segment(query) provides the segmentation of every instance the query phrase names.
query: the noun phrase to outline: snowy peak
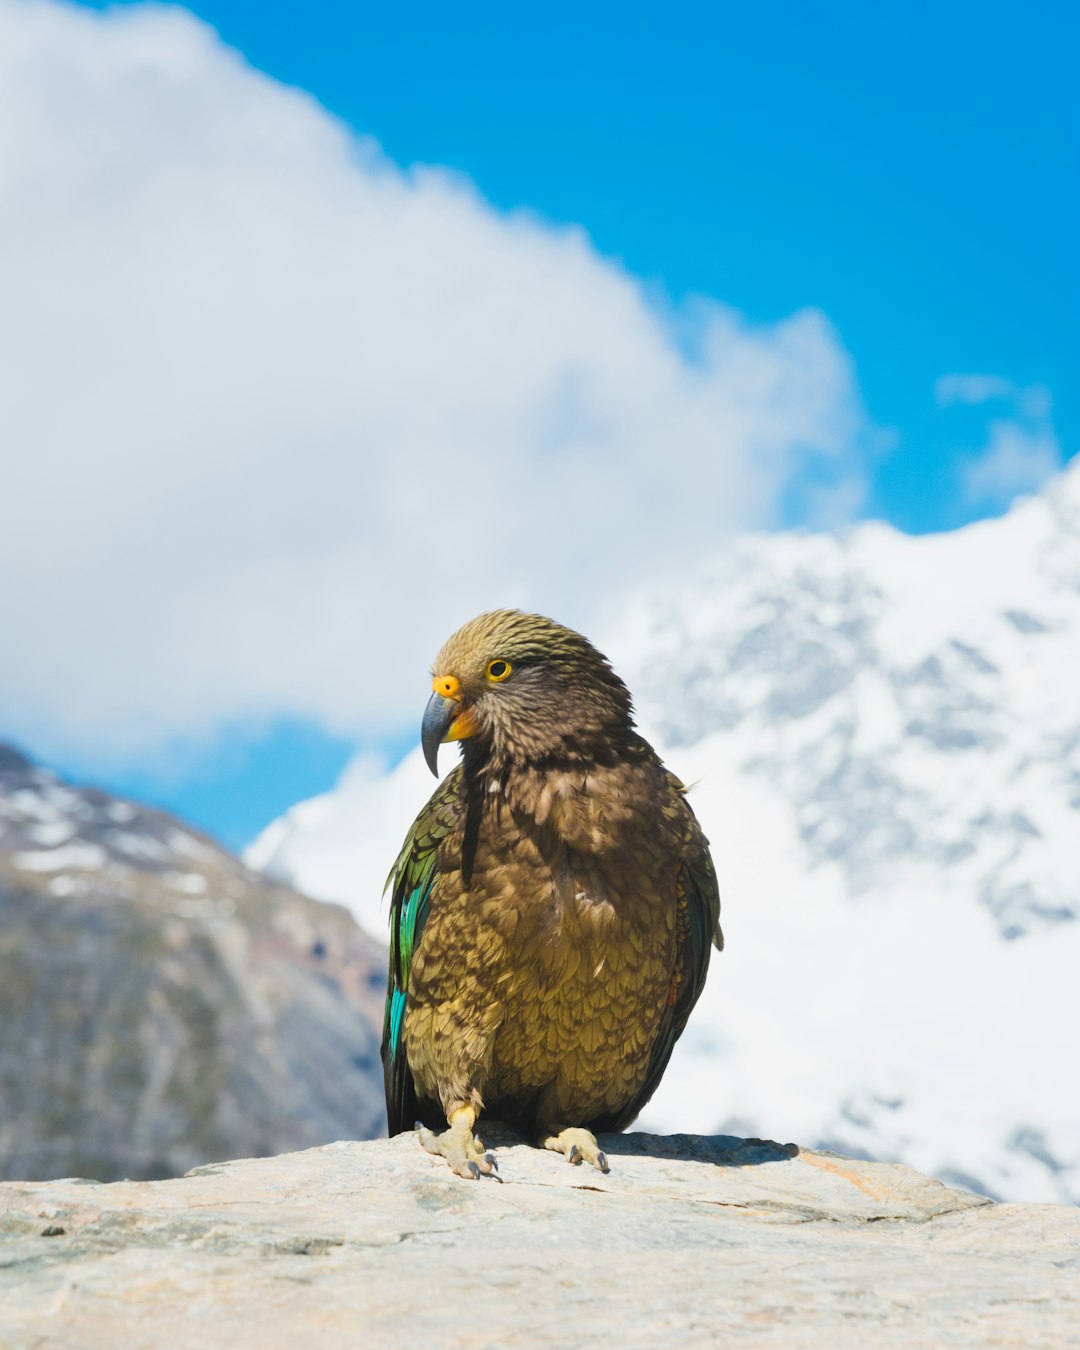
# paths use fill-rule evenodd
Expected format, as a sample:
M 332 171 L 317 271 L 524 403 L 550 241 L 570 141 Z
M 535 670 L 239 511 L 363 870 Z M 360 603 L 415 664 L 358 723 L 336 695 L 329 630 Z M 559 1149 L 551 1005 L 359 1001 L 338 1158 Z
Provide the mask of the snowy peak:
M 809 866 L 838 863 L 852 897 L 894 889 L 896 884 L 946 884 L 978 897 L 1008 938 L 1078 917 L 1080 904 L 1075 878 L 1080 835 L 1080 588 L 1080 534 L 1061 505 L 1067 492 L 1022 502 L 1009 516 L 946 535 L 910 539 L 883 525 L 866 525 L 845 536 L 795 535 L 751 538 L 680 595 L 652 595 L 633 609 L 614 641 L 644 720 L 668 746 L 692 745 L 721 731 L 740 772 L 770 784 L 794 816 Z

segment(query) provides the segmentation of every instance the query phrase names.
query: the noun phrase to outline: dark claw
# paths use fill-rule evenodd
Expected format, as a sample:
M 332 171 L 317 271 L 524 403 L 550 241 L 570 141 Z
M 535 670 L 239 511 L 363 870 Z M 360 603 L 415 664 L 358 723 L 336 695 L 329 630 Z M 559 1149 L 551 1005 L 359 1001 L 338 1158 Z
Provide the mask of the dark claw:
M 609 1165 L 607 1160 L 606 1155 L 603 1151 L 598 1151 L 597 1158 L 597 1162 L 601 1171 L 606 1174 L 610 1171 Z
M 569 1152 L 566 1156 L 567 1162 L 575 1165 L 581 1162 L 581 1155 L 577 1146 L 573 1144 Z
M 421 1121 L 418 1120 L 414 1122 L 414 1129 L 419 1131 L 425 1128 Z
M 466 1164 L 472 1179 L 479 1181 L 481 1177 L 481 1173 L 477 1164 L 473 1161 L 470 1161 Z
M 484 1154 L 484 1161 L 490 1165 L 496 1173 L 498 1170 L 498 1163 L 496 1157 L 489 1151 Z

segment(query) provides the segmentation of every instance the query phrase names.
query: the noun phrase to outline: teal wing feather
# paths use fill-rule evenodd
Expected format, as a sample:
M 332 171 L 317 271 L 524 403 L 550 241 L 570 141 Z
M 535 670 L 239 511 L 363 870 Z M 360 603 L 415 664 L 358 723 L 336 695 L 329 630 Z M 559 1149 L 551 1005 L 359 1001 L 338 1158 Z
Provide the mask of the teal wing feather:
M 674 776 L 669 774 L 670 783 L 677 795 L 675 800 L 689 826 L 686 843 L 679 865 L 677 890 L 679 907 L 676 977 L 654 1043 L 646 1076 L 639 1092 L 623 1111 L 609 1121 L 598 1122 L 598 1127 L 607 1130 L 623 1130 L 633 1121 L 653 1095 L 669 1062 L 672 1052 L 705 985 L 712 947 L 723 950 L 724 941 L 720 923 L 720 900 L 718 884 L 707 841 L 684 795 L 685 789 Z
M 417 1095 L 408 1065 L 405 1041 L 405 1016 L 408 1000 L 409 971 L 428 916 L 436 877 L 439 847 L 443 840 L 458 827 L 461 773 L 460 766 L 444 780 L 410 829 L 401 852 L 390 873 L 386 888 L 391 891 L 389 978 L 381 1050 L 383 1064 L 389 1135 L 412 1129 L 417 1116 Z

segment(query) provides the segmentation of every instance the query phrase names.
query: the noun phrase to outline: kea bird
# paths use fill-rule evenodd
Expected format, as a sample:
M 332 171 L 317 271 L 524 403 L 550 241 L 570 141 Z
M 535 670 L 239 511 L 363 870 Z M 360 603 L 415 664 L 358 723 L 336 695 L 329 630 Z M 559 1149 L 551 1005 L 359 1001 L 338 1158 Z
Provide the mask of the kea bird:
M 479 615 L 451 637 L 439 653 L 422 729 L 423 754 L 436 776 L 439 743 L 461 741 L 462 761 L 441 783 L 413 825 L 386 884 L 392 895 L 390 968 L 382 1047 L 390 1135 L 418 1126 L 423 1147 L 444 1157 L 457 1175 L 475 1179 L 498 1168 L 474 1130 L 481 1112 L 573 1162 L 609 1169 L 595 1134 L 627 1128 L 656 1089 L 705 981 L 712 945 L 722 949 L 717 883 L 706 839 L 686 799 L 686 790 L 634 728 L 630 693 L 603 656 L 583 636 L 541 616 L 506 610 Z

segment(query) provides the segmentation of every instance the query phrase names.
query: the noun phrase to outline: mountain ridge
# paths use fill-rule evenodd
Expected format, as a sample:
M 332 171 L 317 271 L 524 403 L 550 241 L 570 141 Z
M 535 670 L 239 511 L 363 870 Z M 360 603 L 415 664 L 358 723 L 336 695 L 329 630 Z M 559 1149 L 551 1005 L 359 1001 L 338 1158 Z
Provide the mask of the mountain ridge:
M 164 812 L 67 782 L 10 746 L 0 745 L 0 1176 L 44 1178 L 77 1173 L 101 1179 L 173 1176 L 201 1163 L 325 1142 L 343 1135 L 377 1135 L 384 1127 L 378 1046 L 385 973 L 385 949 L 362 933 L 344 910 L 267 881 L 209 838 Z

